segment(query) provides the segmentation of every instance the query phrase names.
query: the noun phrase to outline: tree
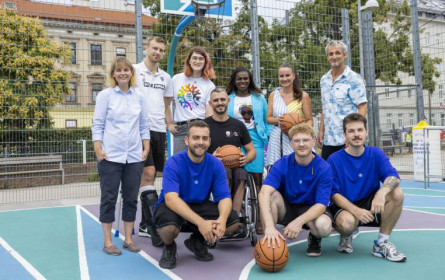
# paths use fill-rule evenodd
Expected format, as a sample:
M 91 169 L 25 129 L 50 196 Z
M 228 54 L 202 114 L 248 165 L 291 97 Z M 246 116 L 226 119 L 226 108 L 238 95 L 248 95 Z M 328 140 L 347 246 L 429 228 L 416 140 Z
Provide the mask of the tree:
M 61 102 L 63 95 L 70 93 L 68 82 L 71 73 L 60 70 L 59 63 L 68 63 L 71 52 L 66 46 L 60 46 L 48 39 L 45 29 L 38 19 L 18 15 L 15 11 L 8 9 L 0 9 L 0 38 L 1 42 L 0 55 L 0 104 L 1 108 L 0 119 L 2 130 L 16 130 L 28 128 L 49 128 L 51 124 L 51 118 L 48 110 L 57 103 Z

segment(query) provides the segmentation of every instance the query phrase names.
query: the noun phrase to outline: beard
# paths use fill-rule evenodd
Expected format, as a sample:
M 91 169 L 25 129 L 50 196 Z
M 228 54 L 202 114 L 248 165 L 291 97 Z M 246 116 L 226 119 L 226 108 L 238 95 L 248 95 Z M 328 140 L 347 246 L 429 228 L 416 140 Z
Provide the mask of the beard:
M 195 146 L 189 146 L 188 149 L 192 155 L 199 158 L 199 157 L 203 157 L 205 154 L 207 150 L 204 146 L 201 146 L 197 145 Z M 201 153 L 197 152 L 197 148 L 203 148 L 204 150 L 204 152 L 200 154 Z
M 225 114 L 227 110 L 227 106 L 219 105 L 221 106 L 214 106 L 213 108 L 213 112 L 219 115 L 221 115 Z

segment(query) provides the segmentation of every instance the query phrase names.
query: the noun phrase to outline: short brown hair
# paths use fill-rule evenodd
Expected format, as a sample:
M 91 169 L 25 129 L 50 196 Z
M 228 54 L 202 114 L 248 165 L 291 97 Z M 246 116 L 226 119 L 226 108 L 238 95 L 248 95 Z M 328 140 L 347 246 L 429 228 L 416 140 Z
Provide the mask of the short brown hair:
M 114 71 L 120 67 L 127 67 L 131 70 L 132 74 L 129 84 L 130 87 L 135 87 L 136 85 L 136 77 L 135 70 L 132 64 L 128 59 L 124 57 L 119 57 L 121 58 L 117 58 L 113 61 L 109 74 L 109 83 L 111 87 L 113 87 L 117 86 L 117 82 L 113 76 Z
M 362 115 L 358 113 L 351 113 L 344 118 L 343 123 L 343 130 L 346 134 L 346 126 L 348 123 L 357 122 L 362 122 L 364 125 L 365 129 L 367 129 L 367 118 Z
M 301 133 L 307 134 L 314 138 L 314 132 L 313 127 L 306 123 L 302 123 L 294 126 L 288 131 L 289 139 L 292 139 L 294 135 Z
M 156 36 L 151 36 L 153 37 L 149 37 L 147 41 L 147 46 L 151 44 L 149 43 L 152 41 L 154 41 L 158 43 L 163 43 L 165 46 L 166 42 L 162 37 Z
M 210 135 L 210 129 L 209 125 L 205 122 L 201 120 L 197 120 L 190 123 L 187 129 L 187 134 L 186 134 L 189 138 L 190 134 L 190 131 L 192 127 L 194 127 L 207 128 L 209 131 L 209 137 Z

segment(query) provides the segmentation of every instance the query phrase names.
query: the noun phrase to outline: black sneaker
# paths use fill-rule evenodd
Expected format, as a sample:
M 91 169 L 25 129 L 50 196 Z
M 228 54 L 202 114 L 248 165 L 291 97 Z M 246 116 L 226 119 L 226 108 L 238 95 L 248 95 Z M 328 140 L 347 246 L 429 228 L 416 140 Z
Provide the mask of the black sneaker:
M 206 261 L 211 261 L 215 258 L 214 257 L 211 253 L 209 253 L 204 239 L 199 239 L 194 236 L 194 234 L 192 234 L 189 239 L 185 240 L 184 243 L 187 248 L 188 249 L 195 254 L 195 258 L 199 261 L 208 262 Z
M 167 269 L 171 269 L 175 267 L 176 265 L 176 243 L 174 242 L 170 245 L 164 245 L 162 254 L 161 258 L 159 262 L 159 266 L 162 268 Z
M 156 229 L 151 225 L 144 224 L 139 226 L 139 230 L 138 235 L 141 237 L 147 237 L 151 238 L 152 242 L 152 245 L 155 247 L 159 247 L 163 245 L 163 242 L 158 233 Z
M 308 240 L 308 247 L 306 253 L 307 256 L 314 257 L 318 257 L 322 254 L 321 247 L 321 238 L 318 238 L 313 235 L 310 233 L 307 240 Z

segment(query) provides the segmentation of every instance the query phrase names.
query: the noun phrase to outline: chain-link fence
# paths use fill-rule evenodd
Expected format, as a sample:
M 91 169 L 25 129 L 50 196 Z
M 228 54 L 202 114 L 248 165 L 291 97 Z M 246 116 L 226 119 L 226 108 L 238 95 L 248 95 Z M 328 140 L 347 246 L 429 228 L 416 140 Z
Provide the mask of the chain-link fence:
M 0 203 L 89 196 L 98 196 L 98 177 L 90 131 L 96 95 L 107 86 L 107 74 L 114 58 L 124 56 L 136 64 L 135 1 L 108 1 L 44 0 L 34 1 L 2 0 L 0 66 L 1 112 L 0 189 Z M 321 76 L 330 69 L 324 50 L 326 43 L 333 38 L 348 41 L 350 48 L 350 65 L 354 71 L 360 72 L 359 41 L 356 2 L 346 9 L 331 6 L 328 0 L 325 6 L 315 5 L 310 1 L 258 1 L 260 81 L 265 96 L 278 86 L 277 68 L 285 61 L 295 65 L 302 82 L 303 89 L 311 96 L 314 124 L 314 128 L 318 130 L 321 105 L 319 83 Z M 413 77 L 409 9 L 405 10 L 398 4 L 391 6 L 387 5 L 374 15 L 374 28 L 376 83 L 376 93 L 380 102 L 379 114 L 381 137 L 380 145 L 391 157 L 396 167 L 403 171 L 412 172 L 405 137 L 406 132 L 417 122 L 415 81 Z M 181 72 L 185 54 L 193 45 L 203 46 L 210 52 L 217 77 L 215 85 L 225 87 L 232 70 L 242 66 L 251 69 L 252 53 L 250 2 L 246 0 L 235 0 L 236 17 L 232 20 L 220 18 L 198 17 L 184 32 L 177 49 L 174 74 Z M 431 79 L 436 82 L 431 95 L 432 111 L 428 114 L 428 90 L 425 89 L 425 113 L 438 124 L 444 121 L 443 113 L 436 105 L 443 97 L 444 62 L 432 59 L 444 56 L 444 18 L 431 20 L 419 14 L 422 31 L 422 51 L 431 55 L 430 59 L 440 74 Z M 148 36 L 158 35 L 170 42 L 181 16 L 159 13 L 159 1 L 146 0 L 142 22 L 144 45 Z M 166 56 L 160 68 L 167 69 Z

